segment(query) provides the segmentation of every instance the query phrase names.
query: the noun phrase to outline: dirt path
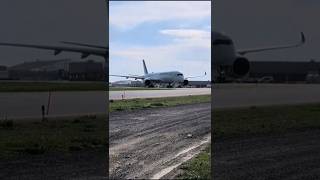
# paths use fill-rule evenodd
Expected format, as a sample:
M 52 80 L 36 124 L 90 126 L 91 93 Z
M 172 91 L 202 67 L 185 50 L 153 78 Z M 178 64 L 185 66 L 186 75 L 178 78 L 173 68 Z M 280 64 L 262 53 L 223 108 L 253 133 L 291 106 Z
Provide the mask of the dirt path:
M 117 112 L 111 113 L 109 123 L 110 130 L 109 135 L 109 168 L 110 178 L 114 179 L 135 178 L 139 178 L 146 179 L 154 177 L 160 177 L 180 162 L 184 160 L 189 156 L 206 144 L 206 141 L 210 141 L 211 121 L 211 103 L 202 103 L 198 104 L 184 105 L 173 107 L 131 111 L 127 112 Z
M 213 148 L 213 163 L 214 179 L 278 179 L 320 179 L 320 130 L 303 130 L 305 131 L 291 132 L 284 135 L 275 135 L 256 137 L 229 139 L 214 139 Z

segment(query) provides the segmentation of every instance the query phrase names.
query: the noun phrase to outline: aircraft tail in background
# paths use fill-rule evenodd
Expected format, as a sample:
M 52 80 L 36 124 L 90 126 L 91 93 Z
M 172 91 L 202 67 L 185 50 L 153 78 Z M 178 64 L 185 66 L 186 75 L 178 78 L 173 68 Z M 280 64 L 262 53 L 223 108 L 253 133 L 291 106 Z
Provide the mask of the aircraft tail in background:
M 144 75 L 148 74 L 148 71 L 144 60 L 143 61 L 144 74 L 146 74 Z

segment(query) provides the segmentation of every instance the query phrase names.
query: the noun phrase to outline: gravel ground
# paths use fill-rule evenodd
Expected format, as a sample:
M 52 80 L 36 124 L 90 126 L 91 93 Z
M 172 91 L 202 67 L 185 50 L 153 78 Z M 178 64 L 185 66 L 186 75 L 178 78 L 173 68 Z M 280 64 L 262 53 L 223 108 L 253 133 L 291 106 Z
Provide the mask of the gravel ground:
M 131 111 L 116 112 L 110 113 L 109 125 L 110 129 L 109 134 L 109 177 L 112 179 L 119 179 L 132 178 L 149 179 L 154 175 L 167 168 L 174 165 L 184 159 L 186 159 L 186 151 L 193 153 L 196 149 L 200 149 L 200 146 L 192 150 L 187 148 L 199 145 L 210 135 L 211 127 L 211 103 L 198 103 L 200 104 L 183 105 L 172 107 L 148 109 Z
M 281 135 L 266 135 L 258 137 L 241 137 L 230 139 L 214 139 L 213 150 L 213 165 L 214 179 L 217 180 L 221 179 L 225 180 L 232 179 L 290 179 L 320 179 L 320 130 L 306 130 L 302 131 L 291 132 Z
M 5 180 L 3 179 L 16 180 L 21 179 L 25 180 L 50 179 L 107 179 L 107 158 L 105 150 L 89 150 L 85 151 L 82 151 L 70 153 L 49 153 L 41 155 L 22 155 L 19 157 L 15 157 L 14 159 L 0 160 L 0 179 Z

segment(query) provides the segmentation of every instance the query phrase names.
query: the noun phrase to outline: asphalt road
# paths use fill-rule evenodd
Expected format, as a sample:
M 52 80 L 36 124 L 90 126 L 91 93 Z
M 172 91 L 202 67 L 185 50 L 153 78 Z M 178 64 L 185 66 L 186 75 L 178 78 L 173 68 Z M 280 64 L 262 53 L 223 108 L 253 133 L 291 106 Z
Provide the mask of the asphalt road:
M 189 159 L 202 149 L 210 141 L 211 123 L 211 103 L 202 103 L 200 104 L 182 105 L 174 107 L 147 109 L 149 110 L 139 110 L 124 112 L 111 112 L 109 120 L 109 174 L 111 179 L 137 178 L 141 179 L 160 178 L 186 160 Z
M 294 104 L 307 103 L 320 102 L 320 84 L 215 84 L 213 87 L 213 99 L 212 108 L 233 108 L 237 107 L 260 106 L 282 104 Z
M 107 91 L 87 91 L 85 92 L 52 92 L 51 97 L 49 109 L 49 116 L 66 116 L 94 114 L 105 114 L 107 107 L 106 99 Z M 13 93 L 0 93 L 0 119 L 9 118 L 37 118 L 41 117 L 41 107 L 43 104 L 47 108 L 49 96 L 49 92 L 30 92 L 26 93 L 20 92 Z
M 146 98 L 165 97 L 181 96 L 196 95 L 200 95 L 211 94 L 211 88 L 175 88 L 177 89 L 165 90 L 138 90 L 118 91 L 110 91 L 109 94 L 109 99 L 117 100 L 118 99 L 127 99 L 142 98 Z
M 49 111 L 49 116 L 57 117 L 62 116 L 75 116 L 91 114 L 106 114 L 107 104 L 106 99 L 108 93 L 105 91 L 86 91 L 82 92 L 76 91 L 74 92 L 51 92 Z M 0 119 L 8 119 L 12 118 L 16 119 L 29 118 L 41 118 L 42 114 L 41 107 L 43 105 L 47 108 L 49 97 L 49 92 L 14 92 L 12 93 L 0 93 Z M 125 91 L 125 98 L 134 98 L 138 97 L 142 98 L 151 97 L 161 97 L 180 96 L 204 94 L 210 94 L 210 89 L 206 88 L 196 89 L 198 88 L 187 88 L 189 89 L 169 90 L 156 90 L 134 91 Z M 110 91 L 110 97 L 116 97 L 113 99 L 120 99 L 122 91 Z
M 233 139 L 214 139 L 213 150 L 213 169 L 214 175 L 213 179 L 218 180 L 239 179 L 258 180 L 271 179 L 293 179 L 297 180 L 304 179 L 320 179 L 320 130 L 311 130 L 307 130 L 292 132 L 281 135 L 267 135 L 255 137 L 241 137 Z
M 213 88 L 213 108 L 225 108 L 266 105 L 281 104 L 290 104 L 305 103 L 320 102 L 320 85 L 316 84 L 230 84 L 214 84 Z M 59 116 L 95 114 L 102 114 L 106 113 L 107 104 L 106 99 L 107 92 L 103 91 L 90 91 L 86 92 L 52 92 L 49 112 L 49 116 Z M 29 93 L 0 93 L 0 119 L 9 118 L 41 117 L 41 106 L 43 105 L 47 106 L 48 102 L 48 92 L 31 92 Z M 183 89 L 169 90 L 153 90 L 125 91 L 124 98 L 138 98 L 157 97 L 180 96 L 207 94 L 211 93 L 211 88 L 181 88 Z M 124 92 L 122 91 L 111 91 L 109 95 L 110 99 L 119 99 Z

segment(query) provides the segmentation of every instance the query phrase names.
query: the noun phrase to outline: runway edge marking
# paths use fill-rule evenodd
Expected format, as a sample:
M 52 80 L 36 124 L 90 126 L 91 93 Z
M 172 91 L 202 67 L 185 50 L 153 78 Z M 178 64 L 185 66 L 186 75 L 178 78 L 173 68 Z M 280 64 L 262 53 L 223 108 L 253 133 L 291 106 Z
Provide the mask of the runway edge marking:
M 152 176 L 151 179 L 159 179 L 166 175 L 178 167 L 183 163 L 189 160 L 201 152 L 199 149 L 198 151 L 191 153 L 192 149 L 193 150 L 200 147 L 201 146 L 210 142 L 211 140 L 211 134 L 210 134 L 205 137 L 205 140 L 201 141 L 200 143 L 196 143 L 196 144 L 181 151 L 174 156 L 170 161 L 175 159 L 180 156 L 184 155 L 181 159 L 181 161 L 170 166 L 161 170 L 161 171 Z

